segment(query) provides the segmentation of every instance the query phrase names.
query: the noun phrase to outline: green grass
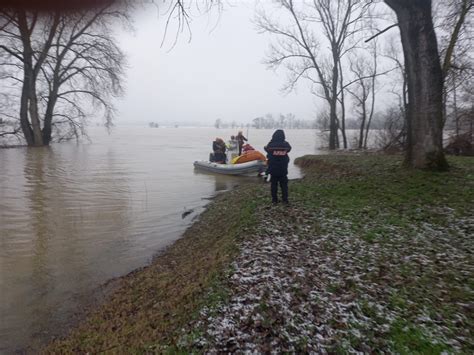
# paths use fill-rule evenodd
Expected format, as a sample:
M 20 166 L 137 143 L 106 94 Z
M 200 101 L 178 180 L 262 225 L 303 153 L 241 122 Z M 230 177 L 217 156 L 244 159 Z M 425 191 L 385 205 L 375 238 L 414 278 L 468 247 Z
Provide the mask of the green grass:
M 356 157 L 349 159 L 345 157 L 321 156 L 317 158 L 309 158 L 312 164 L 305 182 L 292 187 L 292 195 L 312 209 L 327 208 L 332 211 L 334 216 L 347 217 L 354 221 L 354 229 L 359 230 L 370 222 L 382 221 L 386 225 L 405 226 L 422 221 L 446 225 L 445 215 L 436 211 L 437 207 L 448 207 L 454 209 L 457 216 L 468 214 L 474 200 L 473 176 L 474 164 L 472 158 L 453 158 L 451 162 L 452 168 L 450 172 L 442 173 L 409 170 L 400 168 L 401 158 L 382 156 Z M 371 233 L 378 233 L 374 229 Z
M 391 350 L 398 354 L 408 355 L 411 354 L 440 354 L 444 351 L 450 350 L 449 346 L 438 340 L 436 342 L 428 336 L 425 331 L 401 319 L 398 319 L 393 323 L 389 333 L 389 341 L 391 344 Z
M 469 157 L 450 157 L 451 171 L 442 173 L 401 169 L 400 157 L 374 156 L 308 156 L 298 161 L 305 168 L 306 178 L 291 186 L 292 198 L 313 211 L 324 210 L 329 217 L 339 219 L 349 224 L 349 232 L 341 227 L 341 234 L 352 233 L 366 243 L 368 249 L 375 245 L 383 246 L 382 255 L 375 259 L 370 257 L 360 262 L 379 265 L 381 272 L 368 274 L 367 278 L 380 293 L 380 301 L 399 314 L 405 322 L 397 321 L 390 327 L 389 338 L 390 348 L 397 353 L 410 354 L 437 354 L 445 350 L 454 350 L 437 339 L 431 338 L 417 326 L 417 317 L 426 313 L 446 328 L 446 338 L 469 329 L 474 329 L 474 319 L 458 304 L 470 304 L 474 296 L 471 273 L 467 272 L 468 266 L 460 265 L 456 255 L 451 255 L 451 250 L 461 250 L 463 255 L 466 248 L 472 249 L 474 240 L 462 238 L 451 224 L 461 218 L 474 218 L 474 159 Z M 440 234 L 441 238 L 419 233 L 427 225 Z M 362 304 L 362 313 L 375 320 L 375 315 L 367 304 Z M 462 345 L 467 353 L 474 350 L 472 335 L 470 341 Z M 427 266 L 416 262 L 418 255 L 427 259 Z M 444 253 L 448 254 L 439 258 L 441 263 L 433 262 L 433 258 Z M 461 323 L 455 321 L 463 314 L 467 315 Z M 462 260 L 472 266 L 472 258 Z M 415 257 L 413 261 L 405 257 Z M 335 230 L 326 230 L 327 234 Z

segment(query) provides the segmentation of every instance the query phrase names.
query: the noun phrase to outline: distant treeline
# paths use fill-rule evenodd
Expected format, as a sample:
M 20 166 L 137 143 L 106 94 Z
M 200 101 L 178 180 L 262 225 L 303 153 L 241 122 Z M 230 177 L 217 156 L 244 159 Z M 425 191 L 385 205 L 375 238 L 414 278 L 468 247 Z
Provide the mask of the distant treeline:
M 295 115 L 291 113 L 284 115 L 285 114 L 280 114 L 276 117 L 269 113 L 264 116 L 254 118 L 251 123 L 244 124 L 233 121 L 230 124 L 222 121 L 221 119 L 217 119 L 214 125 L 217 128 L 227 128 L 248 127 L 252 127 L 258 129 L 274 129 L 278 128 L 285 129 L 313 129 L 318 128 L 318 124 L 316 119 L 311 120 L 307 120 L 297 119 Z
M 269 113 L 264 116 L 254 118 L 251 123 L 238 123 L 234 121 L 230 123 L 217 119 L 214 125 L 217 128 L 235 128 L 252 127 L 258 129 L 315 129 L 328 130 L 328 115 L 325 111 L 315 116 L 315 119 L 309 120 L 297 119 L 295 115 L 291 113 L 284 115 L 285 114 L 280 114 L 275 117 L 274 115 Z M 373 129 L 383 129 L 384 127 L 385 118 L 380 114 L 375 114 L 371 127 Z M 359 129 L 360 125 L 360 120 L 355 118 L 346 118 L 346 129 Z

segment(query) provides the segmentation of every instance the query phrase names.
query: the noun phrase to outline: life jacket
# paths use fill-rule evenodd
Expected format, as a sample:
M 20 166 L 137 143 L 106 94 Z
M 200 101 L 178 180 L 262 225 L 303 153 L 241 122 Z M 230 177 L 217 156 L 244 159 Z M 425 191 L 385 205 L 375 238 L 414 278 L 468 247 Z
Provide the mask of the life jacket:
M 246 144 L 242 146 L 242 152 L 245 153 L 249 151 L 253 151 L 255 150 L 250 144 Z
M 231 162 L 232 164 L 236 164 L 248 162 L 256 160 L 266 161 L 266 159 L 264 155 L 260 152 L 255 150 L 250 150 L 239 156 L 234 158 Z

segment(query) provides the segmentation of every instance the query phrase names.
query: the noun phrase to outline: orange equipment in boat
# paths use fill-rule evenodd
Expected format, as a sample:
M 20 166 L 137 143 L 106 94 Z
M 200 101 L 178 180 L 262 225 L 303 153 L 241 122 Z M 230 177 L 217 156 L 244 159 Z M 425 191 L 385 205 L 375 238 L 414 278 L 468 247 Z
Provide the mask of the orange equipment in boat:
M 232 164 L 236 164 L 248 162 L 256 160 L 266 161 L 266 157 L 260 152 L 255 150 L 248 150 L 243 154 L 235 158 L 231 161 Z

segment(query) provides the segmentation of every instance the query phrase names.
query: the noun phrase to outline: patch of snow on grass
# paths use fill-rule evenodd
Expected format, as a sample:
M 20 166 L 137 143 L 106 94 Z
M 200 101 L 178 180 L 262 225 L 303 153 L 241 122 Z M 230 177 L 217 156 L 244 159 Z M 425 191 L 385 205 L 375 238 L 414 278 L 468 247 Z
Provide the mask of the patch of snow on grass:
M 451 232 L 437 225 L 422 223 L 412 226 L 415 238 L 392 226 L 386 229 L 389 234 L 373 241 L 367 241 L 351 232 L 351 222 L 336 218 L 330 219 L 324 210 L 314 214 L 294 206 L 287 209 L 261 209 L 262 220 L 257 231 L 242 242 L 240 254 L 232 265 L 233 273 L 228 280 L 232 296 L 229 301 L 213 310 L 204 310 L 199 324 L 205 331 L 205 335 L 194 344 L 210 353 L 233 352 L 306 352 L 327 353 L 341 350 L 348 353 L 364 353 L 376 351 L 391 351 L 390 332 L 394 323 L 401 320 L 417 325 L 431 340 L 438 339 L 456 349 L 472 335 L 468 329 L 460 333 L 456 332 L 467 320 L 461 311 L 466 305 L 460 304 L 451 316 L 437 314 L 438 309 L 434 302 L 446 302 L 441 286 L 449 284 L 448 272 L 456 272 L 452 277 L 472 277 L 472 235 L 467 234 L 473 227 L 472 219 L 452 219 Z M 306 216 L 298 230 L 288 220 L 302 215 Z M 325 233 L 315 234 L 311 226 L 316 220 Z M 407 297 L 402 291 L 407 287 L 415 287 L 414 296 Z M 433 281 L 437 283 L 439 290 L 431 290 Z M 281 219 L 273 216 L 281 210 Z M 425 287 L 422 278 L 429 278 Z M 426 309 L 421 304 L 432 305 Z

